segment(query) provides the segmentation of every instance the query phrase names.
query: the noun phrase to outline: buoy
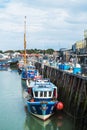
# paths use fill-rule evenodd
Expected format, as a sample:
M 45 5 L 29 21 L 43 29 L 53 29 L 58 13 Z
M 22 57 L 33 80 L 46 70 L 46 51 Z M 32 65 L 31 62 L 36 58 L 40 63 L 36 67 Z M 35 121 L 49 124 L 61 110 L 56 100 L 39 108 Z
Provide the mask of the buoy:
M 64 106 L 62 102 L 58 102 L 56 106 L 56 107 L 58 110 L 62 110 Z

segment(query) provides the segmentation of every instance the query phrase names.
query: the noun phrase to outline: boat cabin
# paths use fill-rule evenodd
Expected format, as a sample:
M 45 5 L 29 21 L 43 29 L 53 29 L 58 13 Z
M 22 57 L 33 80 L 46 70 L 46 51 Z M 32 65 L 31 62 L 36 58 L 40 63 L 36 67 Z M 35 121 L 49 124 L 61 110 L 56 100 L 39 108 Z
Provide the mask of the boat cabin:
M 57 99 L 57 87 L 54 85 L 48 80 L 37 80 L 35 83 L 35 87 L 32 88 L 33 93 L 33 97 L 35 101 L 40 101 L 44 100 L 47 101 L 45 100 L 49 101 L 53 99 L 53 98 Z

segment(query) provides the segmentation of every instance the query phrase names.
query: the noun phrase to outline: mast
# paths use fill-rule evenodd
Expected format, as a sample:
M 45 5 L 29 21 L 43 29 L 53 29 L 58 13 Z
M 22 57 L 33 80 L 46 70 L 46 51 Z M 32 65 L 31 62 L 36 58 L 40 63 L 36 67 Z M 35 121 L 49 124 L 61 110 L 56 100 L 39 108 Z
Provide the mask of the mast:
M 24 63 L 26 66 L 26 17 L 25 15 L 24 26 Z

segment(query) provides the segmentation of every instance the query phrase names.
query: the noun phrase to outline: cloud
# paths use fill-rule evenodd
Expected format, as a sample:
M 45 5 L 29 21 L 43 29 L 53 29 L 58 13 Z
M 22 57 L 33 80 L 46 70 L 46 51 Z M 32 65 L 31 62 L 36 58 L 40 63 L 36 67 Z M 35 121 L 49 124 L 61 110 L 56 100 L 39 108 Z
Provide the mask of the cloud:
M 0 36 L 2 37 L 6 37 L 7 40 L 6 46 L 8 42 L 9 44 L 9 48 L 13 48 L 11 43 L 15 43 L 18 42 L 18 46 L 21 46 L 21 43 L 23 46 L 23 42 L 24 24 L 24 16 L 27 16 L 26 26 L 27 32 L 27 47 L 33 48 L 36 47 L 42 47 L 42 49 L 45 45 L 46 49 L 48 47 L 58 48 L 63 46 L 68 47 L 75 43 L 75 41 L 80 40 L 83 38 L 83 33 L 87 26 L 87 22 L 86 24 L 87 18 L 86 19 L 87 14 L 87 10 L 86 7 L 87 3 L 86 0 L 80 1 L 82 0 L 66 0 L 68 1 L 62 0 L 37 0 L 15 0 L 13 3 L 13 0 L 3 0 L 1 1 L 0 2 L 0 31 L 1 29 Z M 6 40 L 2 39 L 1 38 L 1 42 L 5 44 Z M 13 46 L 14 49 L 16 47 L 14 46 Z M 2 33 L 3 31 L 3 35 Z
M 0 12 L 1 13 L 0 18 L 1 22 L 0 24 L 0 28 L 5 31 L 5 30 L 8 31 L 6 30 L 11 31 L 16 31 L 18 32 L 23 31 L 24 24 L 23 20 L 24 22 L 24 18 L 25 14 L 27 17 L 27 21 L 30 23 L 27 23 L 30 28 L 29 27 L 30 31 L 38 31 L 42 30 L 43 26 L 42 28 L 42 24 L 45 19 L 45 15 L 46 15 L 45 11 L 43 11 L 39 9 L 35 9 L 30 7 L 30 8 L 26 6 L 25 6 L 21 3 L 11 3 L 7 5 L 6 9 L 3 10 L 2 8 Z

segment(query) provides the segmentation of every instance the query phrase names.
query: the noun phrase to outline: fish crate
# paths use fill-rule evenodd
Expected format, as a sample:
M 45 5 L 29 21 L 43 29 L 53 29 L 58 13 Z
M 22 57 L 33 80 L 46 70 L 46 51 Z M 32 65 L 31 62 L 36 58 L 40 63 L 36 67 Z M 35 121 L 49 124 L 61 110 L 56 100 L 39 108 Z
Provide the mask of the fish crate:
M 81 68 L 75 67 L 73 69 L 73 74 L 77 74 L 81 73 Z
M 70 68 L 70 66 L 65 64 L 63 66 L 63 70 L 69 70 Z

